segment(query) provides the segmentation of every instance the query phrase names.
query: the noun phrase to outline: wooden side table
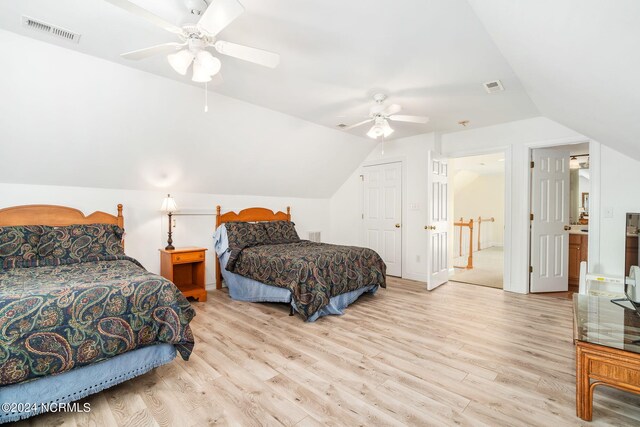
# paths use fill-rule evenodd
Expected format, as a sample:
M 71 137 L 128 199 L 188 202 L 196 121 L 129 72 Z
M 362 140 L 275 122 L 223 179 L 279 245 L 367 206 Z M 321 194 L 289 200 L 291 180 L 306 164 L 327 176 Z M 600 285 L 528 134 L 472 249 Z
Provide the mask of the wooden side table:
M 592 421 L 594 389 L 599 386 L 608 386 L 631 392 L 640 394 L 640 316 L 632 309 L 627 309 L 611 302 L 610 298 L 579 294 L 574 294 L 574 338 L 576 353 L 576 415 L 586 421 Z
M 161 275 L 171 281 L 178 287 L 185 297 L 192 297 L 202 302 L 206 301 L 207 295 L 205 285 L 205 256 L 206 248 L 190 247 L 169 250 L 161 249 Z
M 635 393 L 640 393 L 640 355 L 632 352 L 617 349 L 588 343 L 576 340 L 576 410 L 577 416 L 586 421 L 591 421 L 593 412 L 593 401 L 594 389 L 601 385 L 608 386 Z

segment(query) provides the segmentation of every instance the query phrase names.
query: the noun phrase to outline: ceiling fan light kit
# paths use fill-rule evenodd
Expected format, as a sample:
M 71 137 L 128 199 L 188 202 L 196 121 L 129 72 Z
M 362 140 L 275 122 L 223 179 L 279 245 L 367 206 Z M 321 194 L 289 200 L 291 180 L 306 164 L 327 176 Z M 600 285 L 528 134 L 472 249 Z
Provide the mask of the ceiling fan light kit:
M 393 121 L 425 124 L 429 121 L 429 117 L 423 116 L 397 115 L 403 109 L 399 104 L 393 104 L 386 107 L 383 104 L 386 99 L 386 95 L 378 93 L 373 96 L 375 103 L 371 108 L 369 114 L 369 118 L 365 120 L 350 126 L 344 126 L 343 130 L 349 130 L 365 124 L 373 122 L 373 125 L 367 133 L 368 137 L 375 139 L 382 137 L 386 138 L 392 134 L 395 130 L 389 125 L 389 120 Z
M 367 132 L 367 136 L 373 139 L 377 139 L 378 137 L 383 136 L 386 138 L 390 136 L 394 131 L 391 127 L 386 119 L 378 118 L 372 128 Z
M 167 58 L 169 63 L 174 70 L 178 73 L 182 75 L 186 75 L 187 70 L 195 58 L 195 54 L 188 49 L 184 49 L 177 52 L 168 55 Z
M 205 67 L 196 59 L 193 64 L 193 70 L 192 81 L 200 83 L 206 83 L 211 81 L 212 77 L 207 71 Z
M 126 59 L 137 60 L 149 57 L 158 53 L 165 53 L 170 52 L 167 57 L 169 63 L 174 70 L 184 76 L 193 63 L 193 71 L 192 80 L 196 82 L 208 82 L 221 70 L 221 61 L 205 49 L 212 46 L 218 53 L 272 68 L 276 67 L 279 62 L 279 55 L 271 52 L 216 39 L 216 36 L 244 12 L 244 7 L 236 0 L 212 0 L 209 5 L 203 0 L 186 0 L 185 4 L 191 15 L 200 17 L 196 24 L 185 25 L 181 28 L 170 23 L 128 0 L 104 0 L 126 11 L 134 14 L 176 35 L 180 39 L 180 43 L 172 42 L 133 51 L 120 55 Z M 176 48 L 185 47 L 181 51 L 175 52 Z

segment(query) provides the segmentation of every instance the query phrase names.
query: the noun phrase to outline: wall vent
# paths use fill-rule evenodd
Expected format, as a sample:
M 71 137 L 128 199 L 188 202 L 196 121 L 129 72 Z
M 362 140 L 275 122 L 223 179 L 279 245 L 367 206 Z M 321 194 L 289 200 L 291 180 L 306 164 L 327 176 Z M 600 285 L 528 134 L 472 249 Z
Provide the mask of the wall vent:
M 486 82 L 483 85 L 485 89 L 488 93 L 492 93 L 502 91 L 505 89 L 499 79 L 494 81 Z
M 71 31 L 63 28 L 59 27 L 40 21 L 34 19 L 27 16 L 22 16 L 22 21 L 23 27 L 36 31 L 49 34 L 55 37 L 79 44 L 80 34 Z
M 319 231 L 312 231 L 310 232 L 309 233 L 309 240 L 313 242 L 317 242 L 320 243 L 321 241 L 321 232 Z

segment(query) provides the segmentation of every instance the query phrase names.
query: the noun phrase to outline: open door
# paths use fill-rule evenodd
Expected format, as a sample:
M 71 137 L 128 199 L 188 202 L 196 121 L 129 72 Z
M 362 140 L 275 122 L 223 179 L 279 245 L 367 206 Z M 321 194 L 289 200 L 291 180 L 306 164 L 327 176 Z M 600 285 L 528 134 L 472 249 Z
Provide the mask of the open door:
M 429 150 L 428 157 L 428 172 L 427 185 L 429 202 L 426 227 L 428 251 L 428 276 L 427 289 L 431 290 L 448 281 L 449 268 L 448 263 L 448 223 L 449 219 L 448 208 L 448 167 L 446 159 L 440 158 L 433 152 Z
M 570 198 L 569 190 L 570 170 L 569 166 L 570 154 L 569 150 L 547 149 L 534 149 L 531 179 L 531 205 L 532 209 L 531 230 L 531 247 L 530 292 L 559 292 L 568 290 L 569 213 Z

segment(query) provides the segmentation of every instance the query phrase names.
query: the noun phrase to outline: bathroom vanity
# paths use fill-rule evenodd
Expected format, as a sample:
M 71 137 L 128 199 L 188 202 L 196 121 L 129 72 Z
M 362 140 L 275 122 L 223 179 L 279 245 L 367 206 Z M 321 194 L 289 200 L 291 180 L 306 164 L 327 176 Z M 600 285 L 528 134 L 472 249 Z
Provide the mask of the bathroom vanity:
M 572 226 L 569 232 L 569 255 L 568 278 L 568 285 L 575 288 L 579 285 L 580 273 L 580 262 L 588 260 L 588 229 L 583 225 L 576 226 Z

